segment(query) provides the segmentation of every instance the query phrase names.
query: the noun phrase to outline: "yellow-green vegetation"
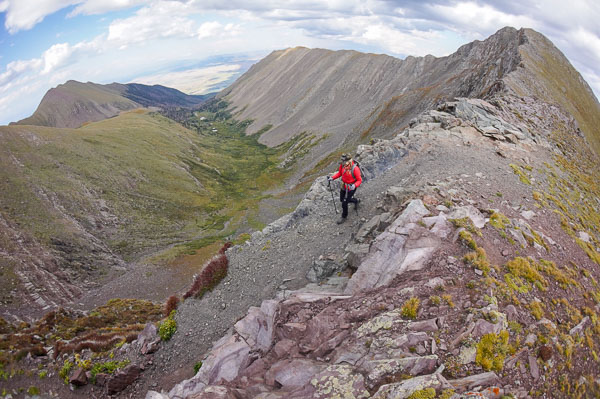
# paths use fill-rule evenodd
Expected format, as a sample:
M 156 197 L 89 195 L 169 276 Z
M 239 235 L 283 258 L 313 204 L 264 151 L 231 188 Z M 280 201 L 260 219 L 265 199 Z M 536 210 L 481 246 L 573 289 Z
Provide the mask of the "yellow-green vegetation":
M 80 354 L 76 353 L 74 357 L 75 359 L 75 364 L 76 366 L 85 370 L 89 370 L 91 366 L 91 359 L 84 359 L 86 360 L 81 359 Z
M 27 394 L 30 395 L 35 396 L 40 394 L 40 390 L 39 388 L 34 386 L 30 386 L 27 390 Z
M 177 329 L 177 324 L 175 318 L 176 311 L 174 309 L 169 316 L 163 321 L 159 325 L 158 332 L 160 337 L 162 341 L 167 341 L 173 336 Z
M 509 224 L 510 226 L 510 220 L 504 215 L 501 212 L 493 211 L 489 219 L 489 223 L 494 227 L 500 230 L 504 230 Z
M 455 390 L 453 389 L 444 389 L 436 399 L 449 399 L 454 396 L 455 392 Z
M 204 362 L 200 361 L 196 363 L 195 363 L 193 368 L 194 370 L 194 374 L 197 374 L 198 372 L 201 368 L 203 364 L 203 363 Z
M 518 322 L 513 320 L 509 320 L 508 323 L 508 327 L 514 334 L 518 335 L 522 332 L 523 328 L 521 324 Z
M 471 233 L 466 230 L 463 230 L 459 232 L 459 237 L 462 242 L 470 248 L 474 250 L 477 249 L 477 245 L 471 234 Z
M 42 370 L 38 372 L 38 377 L 41 379 L 43 379 L 47 377 L 48 373 L 48 371 L 46 370 Z
M 113 361 L 115 360 L 105 362 L 97 363 L 93 364 L 90 371 L 91 377 L 91 382 L 95 384 L 97 374 L 101 373 L 112 374 L 117 370 L 126 366 L 130 363 L 130 359 L 126 359 L 121 361 Z
M 523 278 L 527 281 L 531 283 L 539 282 L 543 287 L 547 287 L 547 281 L 541 276 L 536 267 L 536 264 L 534 260 L 530 258 L 517 257 L 513 259 L 506 263 L 506 268 L 512 276 L 519 278 Z
M 487 255 L 484 249 L 475 245 L 475 251 L 467 254 L 462 259 L 467 263 L 480 270 L 484 273 L 484 276 L 487 276 L 491 269 L 490 263 L 487 257 Z
M 65 359 L 63 366 L 59 372 L 59 377 L 66 383 L 64 384 L 68 383 L 69 377 L 71 371 L 75 364 L 68 359 Z
M 463 228 L 470 232 L 470 233 L 475 234 L 481 237 L 482 235 L 481 231 L 476 227 L 475 226 L 472 221 L 469 217 L 463 217 L 465 218 L 453 219 L 449 219 L 450 222 L 457 228 Z
M 430 296 L 429 300 L 432 305 L 439 306 L 441 302 L 441 298 L 438 296 Z
M 532 52 L 527 51 L 524 47 L 519 51 L 526 69 L 535 75 L 532 81 L 537 83 L 528 87 L 534 93 L 529 93 L 549 103 L 558 103 L 573 115 L 588 141 L 597 154 L 600 154 L 600 139 L 597 129 L 600 124 L 600 115 L 598 111 L 598 103 L 595 97 L 585 82 L 563 55 L 559 53 L 550 41 L 535 32 L 528 30 L 527 34 L 532 45 Z M 516 87 L 518 93 L 522 88 Z
M 409 395 L 407 399 L 435 399 L 436 397 L 436 390 L 433 388 L 426 388 L 419 390 L 415 391 L 410 395 Z
M 503 368 L 505 358 L 509 351 L 509 347 L 508 342 L 509 338 L 509 334 L 507 330 L 503 330 L 499 334 L 491 333 L 483 336 L 477 345 L 476 362 L 479 365 L 485 370 L 501 371 Z
M 420 300 L 416 297 L 412 297 L 404 303 L 401 309 L 401 314 L 404 318 L 411 319 L 416 319 L 418 312 L 420 304 Z
M 544 307 L 544 305 L 539 301 L 532 301 L 529 305 L 530 310 L 531 314 L 535 317 L 536 320 L 539 320 L 543 318 L 545 314 Z
M 449 294 L 444 294 L 446 295 L 442 295 L 442 298 L 446 303 L 449 307 L 454 308 L 455 306 L 454 301 L 453 303 L 452 296 Z
M 531 182 L 529 178 L 526 173 L 522 170 L 520 166 L 515 164 L 510 164 L 508 165 L 512 168 L 514 173 L 518 176 L 520 181 L 525 184 L 531 185 Z

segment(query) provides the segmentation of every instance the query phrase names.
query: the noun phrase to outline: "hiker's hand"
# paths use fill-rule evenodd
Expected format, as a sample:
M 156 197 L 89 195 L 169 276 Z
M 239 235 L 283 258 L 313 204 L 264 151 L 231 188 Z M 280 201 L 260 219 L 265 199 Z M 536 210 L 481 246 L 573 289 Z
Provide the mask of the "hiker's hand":
M 331 176 L 327 176 L 327 181 L 330 182 L 333 180 Z
M 348 189 L 352 191 L 353 190 L 355 190 L 356 186 L 354 184 L 350 184 L 348 187 Z

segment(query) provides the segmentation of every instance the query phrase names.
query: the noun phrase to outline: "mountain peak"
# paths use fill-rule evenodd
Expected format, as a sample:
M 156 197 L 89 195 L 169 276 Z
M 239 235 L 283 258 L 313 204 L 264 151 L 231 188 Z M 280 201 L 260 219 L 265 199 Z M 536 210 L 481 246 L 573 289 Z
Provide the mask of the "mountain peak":
M 124 111 L 148 106 L 169 107 L 175 106 L 190 107 L 198 105 L 211 95 L 203 96 L 188 95 L 177 90 L 159 85 L 151 86 L 133 83 L 127 84 L 112 83 L 107 85 L 98 84 L 90 82 L 84 83 L 73 80 L 69 80 L 48 91 L 33 115 L 15 123 L 22 125 L 37 125 L 41 126 L 75 128 L 89 122 L 94 122 L 113 117 Z

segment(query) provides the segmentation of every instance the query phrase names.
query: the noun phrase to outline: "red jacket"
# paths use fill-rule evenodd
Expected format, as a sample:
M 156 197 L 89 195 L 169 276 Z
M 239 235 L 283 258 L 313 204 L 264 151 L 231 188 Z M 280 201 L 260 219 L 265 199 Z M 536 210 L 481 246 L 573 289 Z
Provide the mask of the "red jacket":
M 339 169 L 331 178 L 335 180 L 341 176 L 342 178 L 342 182 L 346 185 L 354 184 L 358 188 L 362 182 L 362 177 L 359 169 L 356 164 L 352 160 L 352 165 L 346 170 L 342 164 L 340 164 Z

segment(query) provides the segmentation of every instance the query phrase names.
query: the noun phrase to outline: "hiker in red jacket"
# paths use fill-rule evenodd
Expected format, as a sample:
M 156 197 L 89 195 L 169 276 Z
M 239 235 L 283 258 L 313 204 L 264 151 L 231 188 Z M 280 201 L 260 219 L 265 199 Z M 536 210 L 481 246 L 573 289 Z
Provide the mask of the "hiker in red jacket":
M 342 204 L 342 213 L 341 218 L 336 222 L 339 224 L 345 222 L 348 214 L 348 202 L 354 203 L 355 209 L 356 210 L 360 201 L 359 199 L 353 197 L 357 188 L 359 187 L 362 182 L 362 178 L 360 169 L 352 159 L 349 154 L 343 154 L 341 157 L 341 163 L 338 172 L 331 176 L 327 177 L 328 181 L 334 180 L 340 177 L 342 178 L 342 184 L 340 192 L 340 200 Z

